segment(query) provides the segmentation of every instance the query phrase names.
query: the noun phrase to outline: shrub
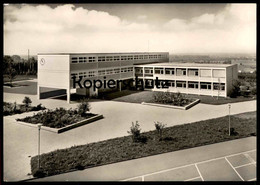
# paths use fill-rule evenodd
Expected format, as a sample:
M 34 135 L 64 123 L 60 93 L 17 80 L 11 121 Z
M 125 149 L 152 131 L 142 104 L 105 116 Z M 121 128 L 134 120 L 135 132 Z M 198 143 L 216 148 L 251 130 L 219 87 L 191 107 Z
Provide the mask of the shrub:
M 75 166 L 75 169 L 80 170 L 84 170 L 86 168 L 84 166 L 79 163 Z
M 130 131 L 127 131 L 127 133 L 128 133 L 133 136 L 132 137 L 133 142 L 137 142 L 140 136 L 141 131 L 140 126 L 137 120 L 136 123 L 132 122 L 132 126 L 130 127 Z
M 46 174 L 43 169 L 39 169 L 34 172 L 36 173 L 33 173 L 33 176 L 36 177 L 41 178 L 46 176 Z
M 235 128 L 230 128 L 230 135 L 234 135 L 234 136 L 238 135 L 238 132 L 235 131 Z
M 28 107 L 29 107 L 32 102 L 30 98 L 26 96 L 23 101 L 23 102 L 27 108 Z
M 161 123 L 162 122 L 156 121 L 158 122 L 153 122 L 155 123 L 155 127 L 159 136 L 159 137 L 161 141 L 162 136 L 162 132 L 166 125 Z
M 257 90 L 255 86 L 253 89 L 252 87 L 251 93 L 252 95 L 256 95 L 257 94 Z
M 90 111 L 91 108 L 89 103 L 87 99 L 83 99 L 82 101 L 81 99 L 81 102 L 78 106 L 78 113 L 82 116 L 83 116 L 87 113 L 86 112 Z
M 35 107 L 39 110 L 42 110 L 40 109 L 45 108 L 41 106 L 43 105 L 41 103 L 39 104 Z
M 153 94 L 153 98 L 155 102 L 166 104 L 171 104 L 179 106 L 182 106 L 188 103 L 189 101 L 188 99 L 183 96 L 180 92 L 174 93 L 168 92 L 169 91 L 165 92 L 154 92 Z
M 230 95 L 231 98 L 235 98 L 240 95 L 240 87 L 241 83 L 239 81 L 235 81 L 235 83 L 234 84 L 231 92 Z

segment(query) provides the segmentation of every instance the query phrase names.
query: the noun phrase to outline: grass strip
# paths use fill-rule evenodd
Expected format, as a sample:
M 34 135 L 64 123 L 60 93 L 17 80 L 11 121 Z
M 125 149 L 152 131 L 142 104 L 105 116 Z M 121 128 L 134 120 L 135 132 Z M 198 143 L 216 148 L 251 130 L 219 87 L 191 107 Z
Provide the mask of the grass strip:
M 47 153 L 41 155 L 41 171 L 38 170 L 38 156 L 31 157 L 31 168 L 33 176 L 48 176 L 68 172 L 74 170 L 80 170 L 85 168 L 134 159 L 162 153 L 175 151 L 199 146 L 221 142 L 256 135 L 256 116 L 252 116 L 252 112 L 246 113 L 231 116 L 231 127 L 234 128 L 234 133 L 230 137 L 228 134 L 228 116 L 191 123 L 169 127 L 163 129 L 162 138 L 160 139 L 156 130 L 147 132 L 141 133 L 142 137 L 146 137 L 145 142 L 141 142 L 133 143 L 131 136 L 120 137 L 99 142 L 91 143 L 85 145 L 75 146 L 65 149 L 60 149 Z M 247 119 L 247 114 L 249 115 Z

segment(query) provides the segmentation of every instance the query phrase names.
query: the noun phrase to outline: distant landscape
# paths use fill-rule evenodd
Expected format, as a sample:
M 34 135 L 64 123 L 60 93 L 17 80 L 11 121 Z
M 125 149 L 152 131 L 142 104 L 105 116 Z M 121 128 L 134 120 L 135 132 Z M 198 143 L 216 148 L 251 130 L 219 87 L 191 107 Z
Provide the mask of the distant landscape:
M 186 62 L 199 63 L 210 63 L 229 64 L 237 64 L 238 66 L 238 72 L 241 73 L 252 73 L 256 71 L 256 55 L 254 54 L 170 54 L 169 57 L 169 61 L 172 62 L 181 62 L 188 63 Z
M 227 54 L 223 53 L 201 54 L 190 54 L 184 53 L 186 54 L 170 54 L 169 57 L 169 62 L 181 62 L 185 63 L 189 62 L 194 63 L 213 63 L 232 64 L 238 64 L 238 72 L 242 73 L 240 72 L 252 73 L 256 71 L 256 54 Z M 4 55 L 4 61 L 7 56 L 9 56 L 12 58 L 12 62 L 17 64 L 18 63 L 27 63 L 28 61 L 28 55 Z M 35 65 L 36 66 L 31 67 L 37 69 L 37 55 L 30 55 L 29 58 L 29 62 L 34 63 L 31 65 Z M 25 71 L 29 74 L 31 72 Z M 21 74 L 25 74 L 24 72 Z

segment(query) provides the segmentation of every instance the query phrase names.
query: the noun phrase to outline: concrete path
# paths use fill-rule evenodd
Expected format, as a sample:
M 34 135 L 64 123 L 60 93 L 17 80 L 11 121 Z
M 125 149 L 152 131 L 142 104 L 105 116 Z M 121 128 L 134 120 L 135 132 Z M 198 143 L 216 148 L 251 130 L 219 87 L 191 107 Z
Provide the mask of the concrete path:
M 44 153 L 57 149 L 66 148 L 75 145 L 79 145 L 108 139 L 128 135 L 127 132 L 131 126 L 131 122 L 138 120 L 140 124 L 142 131 L 154 130 L 154 121 L 160 121 L 170 126 L 202 120 L 224 116 L 228 114 L 228 109 L 227 105 L 213 105 L 199 104 L 192 108 L 186 111 L 138 104 L 108 101 L 103 101 L 99 102 L 91 102 L 91 112 L 105 115 L 103 119 L 95 122 L 91 124 L 82 126 L 60 134 L 53 133 L 41 130 L 41 152 Z M 4 117 L 4 133 L 4 180 L 9 181 L 16 181 L 26 179 L 32 177 L 27 173 L 30 173 L 30 156 L 37 155 L 37 129 L 16 123 L 15 119 L 24 117 L 28 115 L 33 115 L 33 112 L 17 115 Z M 77 103 L 67 104 L 66 101 L 54 99 L 49 99 L 37 100 L 37 95 L 26 95 L 30 97 L 34 105 L 41 103 L 48 108 L 64 107 L 65 108 L 77 108 Z M 235 114 L 252 111 L 256 111 L 256 100 L 232 104 L 231 114 Z M 4 101 L 21 103 L 25 95 L 9 93 L 4 93 Z
M 238 181 L 245 180 L 255 180 L 256 176 L 256 160 L 255 156 L 256 142 L 256 137 L 249 137 L 230 141 L 183 150 L 147 157 L 102 166 L 88 169 L 82 171 L 78 171 L 32 180 L 33 181 L 111 181 L 118 181 L 122 180 L 127 181 L 157 181 L 168 180 L 172 181 L 195 180 L 217 180 L 215 181 L 232 180 Z M 253 162 L 249 161 L 243 154 L 248 154 Z M 249 167 L 255 170 L 246 171 Z M 246 161 L 242 164 L 237 164 Z

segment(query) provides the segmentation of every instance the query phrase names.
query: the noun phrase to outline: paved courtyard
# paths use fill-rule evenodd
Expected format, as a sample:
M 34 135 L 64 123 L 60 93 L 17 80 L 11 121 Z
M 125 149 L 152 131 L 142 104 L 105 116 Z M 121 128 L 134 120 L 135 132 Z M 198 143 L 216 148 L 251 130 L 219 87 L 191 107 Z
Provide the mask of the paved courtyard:
M 154 121 L 160 121 L 170 126 L 202 120 L 224 116 L 228 114 L 228 109 L 227 105 L 213 105 L 199 104 L 192 108 L 186 111 L 166 108 L 148 106 L 139 104 L 108 101 L 101 101 L 99 102 L 91 102 L 91 112 L 105 115 L 104 119 L 96 121 L 92 124 L 85 125 L 60 134 L 58 134 L 42 130 L 41 133 L 41 152 L 44 153 L 61 148 L 66 148 L 71 146 L 89 143 L 127 135 L 127 131 L 131 125 L 131 122 L 138 120 L 143 131 L 154 130 Z M 30 173 L 30 157 L 36 155 L 37 155 L 37 129 L 16 123 L 15 119 L 24 117 L 27 115 L 32 115 L 33 112 L 4 117 L 4 174 L 4 180 L 9 181 L 16 181 L 26 179 L 32 177 L 27 173 Z M 32 100 L 34 106 L 41 103 L 48 108 L 64 107 L 65 108 L 74 108 L 78 105 L 76 103 L 68 104 L 64 100 L 52 99 L 37 100 L 37 95 L 28 95 Z M 256 100 L 246 102 L 232 103 L 231 114 L 235 114 L 252 111 L 256 111 Z M 4 93 L 4 101 L 21 103 L 25 95 L 21 94 L 8 93 Z

